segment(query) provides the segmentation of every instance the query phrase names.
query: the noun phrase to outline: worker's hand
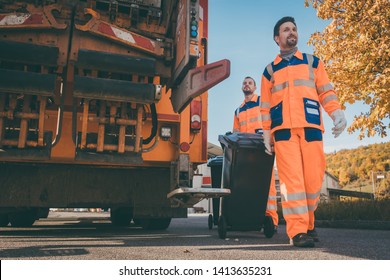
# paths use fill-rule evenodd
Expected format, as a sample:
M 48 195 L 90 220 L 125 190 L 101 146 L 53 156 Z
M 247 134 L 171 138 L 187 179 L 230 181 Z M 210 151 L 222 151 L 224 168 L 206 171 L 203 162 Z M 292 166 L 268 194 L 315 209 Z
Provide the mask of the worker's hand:
M 342 110 L 340 109 L 336 109 L 331 115 L 331 117 L 333 121 L 334 126 L 332 129 L 332 133 L 336 139 L 340 134 L 341 134 L 346 127 L 347 123 L 346 119 Z
M 270 155 L 272 155 L 272 149 L 273 143 L 271 135 L 271 131 L 269 130 L 263 130 L 263 136 L 265 148 L 265 152 Z

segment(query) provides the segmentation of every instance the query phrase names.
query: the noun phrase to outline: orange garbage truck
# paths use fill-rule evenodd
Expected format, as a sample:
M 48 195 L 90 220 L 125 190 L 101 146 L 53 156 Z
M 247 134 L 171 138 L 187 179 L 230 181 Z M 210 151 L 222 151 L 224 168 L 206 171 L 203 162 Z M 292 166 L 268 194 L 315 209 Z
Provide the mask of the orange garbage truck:
M 146 229 L 166 229 L 174 217 L 187 217 L 187 208 L 204 198 L 226 195 L 222 189 L 203 190 L 191 187 L 196 166 L 207 161 L 207 121 L 208 89 L 227 78 L 230 72 L 230 62 L 226 60 L 207 63 L 208 21 L 208 0 L 44 0 L 14 1 L 0 0 L 0 226 L 31 226 L 38 218 L 46 216 L 49 208 L 109 208 L 113 225 L 127 226 L 133 220 Z

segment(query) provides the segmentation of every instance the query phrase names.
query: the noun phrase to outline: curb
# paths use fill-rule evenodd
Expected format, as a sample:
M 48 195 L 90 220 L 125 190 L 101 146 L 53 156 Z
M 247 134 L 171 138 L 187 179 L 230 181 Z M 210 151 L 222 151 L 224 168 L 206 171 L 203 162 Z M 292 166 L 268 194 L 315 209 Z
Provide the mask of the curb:
M 359 220 L 316 220 L 315 222 L 315 226 L 317 227 L 332 228 L 336 228 L 357 229 L 361 229 L 382 230 L 390 230 L 390 221 L 379 221 Z
M 315 227 L 324 228 L 333 228 L 356 229 L 361 229 L 382 230 L 390 230 L 390 221 L 386 221 L 364 220 L 316 220 L 315 223 Z M 282 224 L 284 225 L 286 224 L 284 219 L 280 219 L 278 224 Z

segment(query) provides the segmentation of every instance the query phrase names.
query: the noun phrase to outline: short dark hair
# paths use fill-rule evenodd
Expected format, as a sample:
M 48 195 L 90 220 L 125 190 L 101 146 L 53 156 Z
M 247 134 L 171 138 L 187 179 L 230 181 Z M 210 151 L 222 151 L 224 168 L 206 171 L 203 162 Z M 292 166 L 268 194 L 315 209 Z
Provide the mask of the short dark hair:
M 244 80 L 248 79 L 252 79 L 254 83 L 255 87 L 256 85 L 256 81 L 254 80 L 255 79 L 249 76 L 246 76 L 244 79 Z
M 285 16 L 287 17 L 284 17 L 277 21 L 277 22 L 274 27 L 274 37 L 277 36 L 279 36 L 279 31 L 280 27 L 283 23 L 290 22 L 291 22 L 296 26 L 295 20 L 294 18 L 290 16 Z

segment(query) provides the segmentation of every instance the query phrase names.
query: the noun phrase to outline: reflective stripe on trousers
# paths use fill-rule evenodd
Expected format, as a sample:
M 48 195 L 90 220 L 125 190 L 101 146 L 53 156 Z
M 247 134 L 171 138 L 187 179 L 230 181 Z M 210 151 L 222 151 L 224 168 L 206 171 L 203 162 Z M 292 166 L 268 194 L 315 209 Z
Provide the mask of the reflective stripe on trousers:
M 277 195 L 275 183 L 274 169 L 272 172 L 270 187 L 268 199 L 267 204 L 266 211 L 265 215 L 270 216 L 271 216 L 273 221 L 274 225 L 278 225 L 279 219 L 278 220 L 277 207 L 277 199 L 276 195 Z

